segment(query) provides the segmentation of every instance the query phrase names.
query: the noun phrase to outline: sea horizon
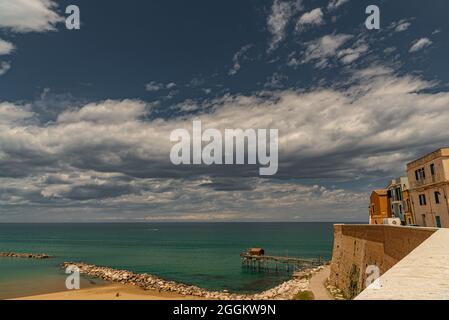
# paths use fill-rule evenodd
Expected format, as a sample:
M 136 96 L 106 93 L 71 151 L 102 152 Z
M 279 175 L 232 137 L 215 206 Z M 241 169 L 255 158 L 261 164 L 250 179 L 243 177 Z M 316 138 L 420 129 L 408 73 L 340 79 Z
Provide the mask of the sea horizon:
M 349 221 L 351 222 L 343 221 L 82 221 L 78 222 L 72 221 L 58 222 L 54 222 L 48 221 L 50 222 L 0 222 L 0 225 L 3 224 L 52 224 L 56 225 L 57 224 L 135 224 L 144 223 L 152 224 L 150 223 L 171 224 L 184 224 L 182 223 L 190 224 L 238 224 L 249 223 L 262 224 L 285 223 L 299 223 L 303 224 L 308 223 L 320 223 L 343 224 L 367 224 L 367 221 Z

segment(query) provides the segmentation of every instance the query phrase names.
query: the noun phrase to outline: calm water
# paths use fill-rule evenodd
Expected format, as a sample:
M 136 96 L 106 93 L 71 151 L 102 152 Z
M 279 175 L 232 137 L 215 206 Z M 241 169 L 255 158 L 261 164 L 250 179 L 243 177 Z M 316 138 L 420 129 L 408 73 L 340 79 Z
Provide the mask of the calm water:
M 47 253 L 57 258 L 48 260 L 33 260 L 0 258 L 0 298 L 13 297 L 64 290 L 65 275 L 58 265 L 64 261 L 79 261 L 129 270 L 141 273 L 145 272 L 157 275 L 163 278 L 200 286 L 207 289 L 222 290 L 226 289 L 232 292 L 254 292 L 266 289 L 286 279 L 289 275 L 285 273 L 253 273 L 241 268 L 239 253 L 250 247 L 264 247 L 267 254 L 330 259 L 332 243 L 332 223 L 158 223 L 138 224 L 0 224 L 0 251 Z M 97 285 L 102 283 L 95 279 L 83 279 L 82 287 Z

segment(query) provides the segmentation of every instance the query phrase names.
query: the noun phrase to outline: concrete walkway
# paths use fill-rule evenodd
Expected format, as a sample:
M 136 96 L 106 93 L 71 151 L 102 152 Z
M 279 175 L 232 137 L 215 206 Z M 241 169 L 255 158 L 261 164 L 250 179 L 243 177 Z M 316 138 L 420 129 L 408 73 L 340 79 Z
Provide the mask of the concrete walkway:
M 413 251 L 380 277 L 380 289 L 368 287 L 355 300 L 449 300 L 449 229 L 440 229 L 431 236 Z
M 326 282 L 330 275 L 330 266 L 325 266 L 324 269 L 323 269 L 311 277 L 310 282 L 310 290 L 313 292 L 315 300 L 333 300 L 333 298 L 325 286 L 325 282 Z

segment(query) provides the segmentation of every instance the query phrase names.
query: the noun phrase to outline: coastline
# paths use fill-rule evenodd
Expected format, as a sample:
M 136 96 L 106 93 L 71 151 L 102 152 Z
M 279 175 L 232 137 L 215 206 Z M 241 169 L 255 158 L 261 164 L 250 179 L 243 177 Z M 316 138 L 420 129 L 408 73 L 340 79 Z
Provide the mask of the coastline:
M 84 262 L 142 273 L 148 272 L 164 279 L 197 286 L 212 291 L 221 291 L 226 289 L 233 293 L 259 293 L 274 287 L 291 278 L 291 273 L 285 272 L 283 266 L 276 272 L 273 263 L 270 272 L 257 272 L 249 268 L 242 268 L 241 259 L 239 253 L 248 248 L 250 241 L 266 249 L 267 253 L 281 256 L 288 251 L 290 256 L 303 257 L 322 257 L 322 262 L 329 261 L 331 256 L 332 234 L 332 223 L 122 223 L 89 223 L 87 224 L 44 224 L 36 226 L 32 224 L 0 225 L 0 234 L 10 242 L 0 242 L 0 252 L 33 253 L 44 253 L 52 256 L 52 259 L 22 259 L 10 257 L 0 258 L 0 269 L 1 299 L 8 299 L 53 293 L 66 290 L 65 281 L 68 276 L 60 266 L 67 261 Z M 98 278 L 82 275 L 81 280 L 81 289 L 95 288 L 108 282 Z M 61 245 L 53 246 L 55 237 L 63 239 Z M 28 241 L 23 241 L 23 234 L 28 234 Z M 102 245 L 96 245 L 100 240 Z
M 201 300 L 200 298 L 191 296 L 185 296 L 173 293 L 161 292 L 141 289 L 132 285 L 126 285 L 118 283 L 112 283 L 100 287 L 76 290 L 69 290 L 46 294 L 15 298 L 9 300 Z
M 109 282 L 109 284 L 97 288 L 93 288 L 76 290 L 70 290 L 47 294 L 16 298 L 11 300 L 294 300 L 299 293 L 309 291 L 317 285 L 311 287 L 311 281 L 314 277 L 318 278 L 329 271 L 329 266 L 322 266 L 312 269 L 303 271 L 299 277 L 295 277 L 275 287 L 257 294 L 237 294 L 224 291 L 208 291 L 195 286 L 191 286 L 161 279 L 152 275 L 144 274 L 137 274 L 124 270 L 118 270 L 110 268 L 84 264 L 80 263 L 76 264 L 66 263 L 62 266 L 73 265 L 78 266 L 81 274 L 103 279 Z M 331 299 L 330 294 L 327 298 Z

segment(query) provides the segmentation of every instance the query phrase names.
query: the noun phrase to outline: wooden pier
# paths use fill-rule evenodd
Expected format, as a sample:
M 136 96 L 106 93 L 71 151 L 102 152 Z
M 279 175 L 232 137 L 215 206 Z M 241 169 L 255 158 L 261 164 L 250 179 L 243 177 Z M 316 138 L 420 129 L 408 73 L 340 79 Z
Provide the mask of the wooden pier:
M 316 259 L 310 259 L 291 257 L 275 256 L 271 256 L 263 254 L 254 254 L 251 249 L 246 252 L 242 252 L 240 255 L 243 268 L 244 267 L 252 270 L 259 271 L 269 271 L 271 270 L 280 271 L 284 270 L 288 272 L 291 271 L 301 271 L 310 268 L 318 267 L 324 263 L 320 258 Z

